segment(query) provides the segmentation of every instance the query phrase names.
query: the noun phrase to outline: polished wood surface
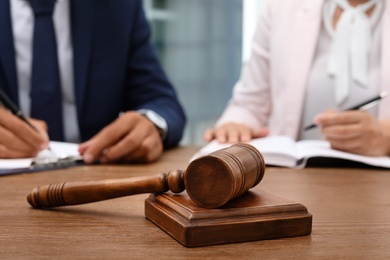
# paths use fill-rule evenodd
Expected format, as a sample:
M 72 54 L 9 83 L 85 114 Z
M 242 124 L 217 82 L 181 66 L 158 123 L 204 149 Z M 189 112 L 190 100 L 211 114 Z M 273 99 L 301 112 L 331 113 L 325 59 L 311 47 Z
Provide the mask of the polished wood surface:
M 186 248 L 144 217 L 144 203 L 149 194 L 138 195 L 95 203 L 48 210 L 32 210 L 25 197 L 34 187 L 54 183 L 73 181 L 94 180 L 149 176 L 175 168 L 184 169 L 188 166 L 188 159 L 196 152 L 198 148 L 179 148 L 167 152 L 159 162 L 150 165 L 116 166 L 85 166 L 68 169 L 0 177 L 0 255 L 1 259 L 40 258 L 101 258 L 110 259 L 121 258 L 132 259 L 153 258 L 160 259 L 208 257 L 212 258 L 251 259 L 261 258 L 266 259 L 339 258 L 360 259 L 365 258 L 382 259 L 390 257 L 390 170 L 329 168 L 286 169 L 280 168 L 267 168 L 263 180 L 254 189 L 261 189 L 282 197 L 304 205 L 313 216 L 312 234 L 308 236 L 194 248 Z

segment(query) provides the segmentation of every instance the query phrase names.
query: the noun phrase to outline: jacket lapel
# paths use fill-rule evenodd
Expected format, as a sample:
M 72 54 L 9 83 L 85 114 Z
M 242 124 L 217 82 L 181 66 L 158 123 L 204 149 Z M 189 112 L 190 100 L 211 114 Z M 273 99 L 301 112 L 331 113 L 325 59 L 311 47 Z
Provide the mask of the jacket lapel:
M 73 41 L 73 51 L 74 67 L 75 85 L 76 101 L 79 118 L 81 118 L 82 107 L 85 96 L 89 72 L 90 58 L 93 27 L 93 0 L 73 0 L 71 3 L 71 26 Z
M 13 41 L 13 37 L 11 21 L 10 8 L 10 4 L 9 0 L 1 0 L 0 3 L 0 73 L 4 74 L 0 76 L 0 78 L 3 77 L 6 84 L 3 88 L 18 105 L 17 79 L 16 72 L 15 52 Z
M 300 124 L 302 117 L 302 111 L 304 103 L 305 92 L 307 81 L 316 47 L 321 23 L 323 0 L 304 0 L 301 10 L 297 12 L 294 20 L 294 24 L 290 32 L 290 43 L 289 45 L 290 61 L 287 78 L 288 85 L 287 92 L 289 98 L 287 101 L 285 113 L 286 113 L 286 123 L 290 126 L 288 131 L 290 136 L 298 137 Z

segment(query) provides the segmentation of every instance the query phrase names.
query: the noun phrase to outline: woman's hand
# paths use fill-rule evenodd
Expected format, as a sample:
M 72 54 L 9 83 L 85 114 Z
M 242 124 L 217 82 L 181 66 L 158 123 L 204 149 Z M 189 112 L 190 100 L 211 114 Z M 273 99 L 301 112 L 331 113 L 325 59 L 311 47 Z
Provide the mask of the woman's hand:
M 226 124 L 222 125 L 213 129 L 208 129 L 204 134 L 204 139 L 209 142 L 214 139 L 221 143 L 230 143 L 247 142 L 255 138 L 265 137 L 269 134 L 269 130 L 267 128 L 257 129 L 253 129 L 243 124 L 231 123 Z
M 346 112 L 328 111 L 317 116 L 314 121 L 317 125 L 321 127 L 323 135 L 330 143 L 333 148 L 336 149 L 352 153 L 371 156 L 390 156 L 390 120 L 384 120 L 380 121 L 376 119 L 368 112 L 355 110 L 357 111 L 344 111 Z

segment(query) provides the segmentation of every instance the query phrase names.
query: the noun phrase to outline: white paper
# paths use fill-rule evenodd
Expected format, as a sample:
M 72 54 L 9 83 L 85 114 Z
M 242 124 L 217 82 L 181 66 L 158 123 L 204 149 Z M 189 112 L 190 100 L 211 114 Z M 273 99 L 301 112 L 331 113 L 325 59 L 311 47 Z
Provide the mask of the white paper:
M 78 148 L 78 144 L 51 141 L 49 145 L 51 150 L 44 150 L 39 153 L 36 158 L 16 159 L 0 159 L 0 169 L 12 169 L 25 168 L 29 168 L 34 159 L 41 159 L 60 158 L 68 156 L 79 156 Z

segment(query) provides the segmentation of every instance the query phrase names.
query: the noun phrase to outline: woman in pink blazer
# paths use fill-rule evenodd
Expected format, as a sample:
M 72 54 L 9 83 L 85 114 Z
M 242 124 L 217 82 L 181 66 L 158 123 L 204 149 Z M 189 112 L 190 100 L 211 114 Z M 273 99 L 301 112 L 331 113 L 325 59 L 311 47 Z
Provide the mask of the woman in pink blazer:
M 390 92 L 390 0 L 267 0 L 261 12 L 259 21 L 253 41 L 251 58 L 243 67 L 241 77 L 234 88 L 232 98 L 214 129 L 206 130 L 204 138 L 209 141 L 215 138 L 221 142 L 238 142 L 268 135 L 287 135 L 297 139 L 327 139 L 333 148 L 354 153 L 368 155 L 390 155 L 390 97 L 381 101 L 379 105 L 368 111 L 343 111 L 385 91 Z M 312 130 L 304 131 L 304 126 L 312 124 L 319 126 Z

